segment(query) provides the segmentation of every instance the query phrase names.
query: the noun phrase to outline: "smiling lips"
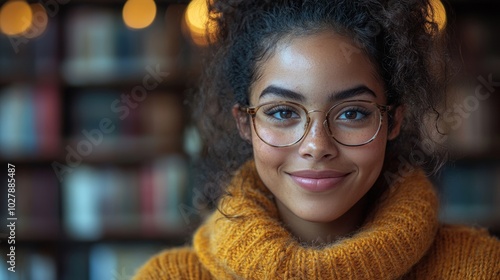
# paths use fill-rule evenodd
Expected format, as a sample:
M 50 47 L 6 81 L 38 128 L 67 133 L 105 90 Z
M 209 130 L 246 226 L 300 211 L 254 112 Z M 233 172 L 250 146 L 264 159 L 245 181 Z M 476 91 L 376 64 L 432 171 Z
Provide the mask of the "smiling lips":
M 343 173 L 335 171 L 323 171 L 305 170 L 303 171 L 293 172 L 289 174 L 295 183 L 296 183 L 305 190 L 313 192 L 323 192 L 334 188 L 340 184 L 343 180 L 349 173 Z

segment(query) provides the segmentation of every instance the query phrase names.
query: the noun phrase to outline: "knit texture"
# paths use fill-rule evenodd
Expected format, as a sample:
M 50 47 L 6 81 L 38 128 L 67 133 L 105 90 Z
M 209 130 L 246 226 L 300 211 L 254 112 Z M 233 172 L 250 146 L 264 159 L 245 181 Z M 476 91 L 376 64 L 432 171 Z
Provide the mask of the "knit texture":
M 281 224 L 276 206 L 269 191 L 263 184 L 255 170 L 254 162 L 249 162 L 242 167 L 227 189 L 232 195 L 224 198 L 219 205 L 220 210 L 213 213 L 194 235 L 193 246 L 163 252 L 153 258 L 141 268 L 135 279 L 402 279 L 500 279 L 500 242 L 483 230 L 453 226 L 439 226 L 437 215 L 438 204 L 436 195 L 431 184 L 421 171 L 416 171 L 390 187 L 360 229 L 351 236 L 322 247 L 309 247 L 301 245 Z M 227 217 L 220 212 L 232 216 Z

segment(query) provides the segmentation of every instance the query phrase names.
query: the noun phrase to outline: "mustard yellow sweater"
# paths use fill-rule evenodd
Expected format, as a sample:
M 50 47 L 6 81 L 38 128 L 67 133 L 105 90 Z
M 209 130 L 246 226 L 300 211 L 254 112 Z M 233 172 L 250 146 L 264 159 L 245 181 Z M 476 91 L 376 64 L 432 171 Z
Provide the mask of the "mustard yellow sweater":
M 225 213 L 239 213 L 240 218 L 228 219 L 217 211 L 194 234 L 193 246 L 167 250 L 150 259 L 137 273 L 135 280 L 156 279 L 434 279 L 500 279 L 500 241 L 490 235 L 484 230 L 458 226 L 440 225 L 437 219 L 437 198 L 432 186 L 423 173 L 418 171 L 391 186 L 386 192 L 359 231 L 352 236 L 320 248 L 304 247 L 280 224 L 277 208 L 269 192 L 257 175 L 252 161 L 242 167 L 229 186 L 232 196 L 226 197 L 219 205 Z

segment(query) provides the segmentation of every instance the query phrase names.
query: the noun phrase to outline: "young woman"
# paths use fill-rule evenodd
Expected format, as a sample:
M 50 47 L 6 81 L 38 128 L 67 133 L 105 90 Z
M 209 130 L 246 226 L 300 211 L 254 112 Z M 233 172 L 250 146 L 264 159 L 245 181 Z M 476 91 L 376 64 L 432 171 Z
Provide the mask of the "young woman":
M 442 40 L 428 1 L 343 1 L 307 0 L 247 1 L 211 1 L 211 12 L 217 25 L 217 33 L 212 44 L 213 51 L 197 100 L 199 107 L 197 116 L 211 155 L 221 159 L 210 163 L 235 176 L 227 183 L 222 173 L 211 173 L 224 192 L 216 202 L 217 208 L 195 233 L 192 246 L 165 251 L 154 257 L 140 269 L 135 279 L 491 279 L 500 278 L 500 242 L 484 230 L 440 224 L 437 215 L 437 197 L 421 166 L 436 167 L 444 161 L 438 146 L 429 145 L 436 137 L 432 130 L 442 100 L 444 59 L 433 52 Z

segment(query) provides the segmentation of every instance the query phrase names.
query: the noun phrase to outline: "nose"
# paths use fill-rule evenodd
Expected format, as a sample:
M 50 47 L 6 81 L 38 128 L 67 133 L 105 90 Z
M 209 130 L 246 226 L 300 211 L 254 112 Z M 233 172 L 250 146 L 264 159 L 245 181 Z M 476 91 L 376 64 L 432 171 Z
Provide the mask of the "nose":
M 322 118 L 317 117 L 312 119 L 306 134 L 303 139 L 300 143 L 299 149 L 299 153 L 302 157 L 310 159 L 319 160 L 335 158 L 338 154 L 338 149 L 337 144 L 333 138 L 328 134 L 327 129 L 323 124 Z

